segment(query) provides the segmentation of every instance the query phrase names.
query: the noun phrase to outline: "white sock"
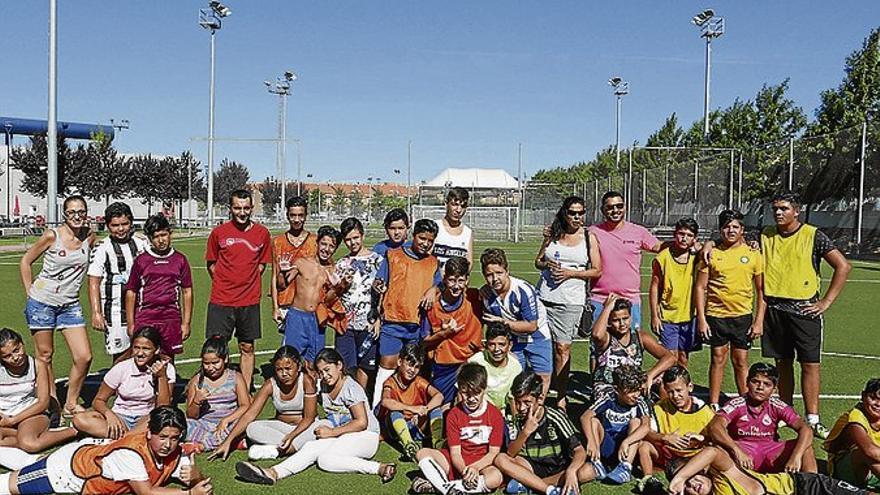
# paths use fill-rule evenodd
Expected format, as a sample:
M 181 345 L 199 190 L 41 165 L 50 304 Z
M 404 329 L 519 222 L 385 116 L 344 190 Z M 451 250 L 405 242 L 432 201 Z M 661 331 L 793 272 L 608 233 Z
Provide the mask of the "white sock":
M 551 486 L 548 486 L 545 492 L 546 495 L 551 495 L 553 491 L 557 489 L 557 487 L 553 485 L 549 485 Z
M 490 490 L 486 487 L 485 481 L 485 477 L 481 475 L 478 478 L 477 483 L 475 488 L 471 489 L 465 487 L 462 480 L 456 480 L 451 482 L 450 485 L 458 488 L 461 492 L 471 494 L 480 494 L 489 493 Z
M 394 369 L 389 369 L 379 366 L 377 372 L 374 389 L 372 408 L 374 411 L 381 402 L 384 382 L 393 375 L 395 371 Z
M 11 491 L 9 486 L 10 478 L 11 473 L 4 473 L 0 475 L 0 495 L 11 495 Z
M 806 417 L 807 423 L 810 425 L 818 424 L 820 422 L 820 418 L 818 414 L 807 414 Z
M 0 465 L 10 470 L 17 470 L 36 462 L 42 456 L 37 454 L 30 454 L 18 448 L 12 447 L 0 447 Z
M 446 494 L 451 484 L 447 478 L 445 470 L 433 459 L 427 456 L 418 462 L 419 467 L 422 473 L 425 477 L 434 487 L 438 491 L 442 494 Z

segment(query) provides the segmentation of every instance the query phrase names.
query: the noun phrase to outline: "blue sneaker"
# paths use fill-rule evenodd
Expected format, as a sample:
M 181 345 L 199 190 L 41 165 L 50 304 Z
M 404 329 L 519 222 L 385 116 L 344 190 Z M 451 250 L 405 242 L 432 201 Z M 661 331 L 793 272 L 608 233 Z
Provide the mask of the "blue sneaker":
M 558 486 L 555 486 L 551 487 L 548 493 L 548 495 L 563 495 L 562 492 L 562 488 Z
M 632 467 L 628 462 L 621 462 L 612 471 L 607 474 L 607 480 L 614 484 L 625 484 L 633 479 L 631 471 Z
M 599 459 L 596 461 L 590 462 L 596 474 L 595 480 L 601 480 L 605 479 L 608 474 L 607 470 Z
M 508 483 L 504 491 L 506 494 L 511 495 L 525 494 L 529 493 L 528 488 L 523 485 L 518 481 L 512 478 Z

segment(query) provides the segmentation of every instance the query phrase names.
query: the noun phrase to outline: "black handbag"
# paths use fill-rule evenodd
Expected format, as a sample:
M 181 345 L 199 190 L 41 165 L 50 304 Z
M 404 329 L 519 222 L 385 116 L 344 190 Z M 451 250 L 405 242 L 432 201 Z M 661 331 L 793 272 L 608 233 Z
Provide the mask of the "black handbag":
M 585 281 L 585 300 L 579 326 L 577 332 L 578 337 L 585 339 L 591 338 L 593 319 L 593 307 L 591 301 L 591 292 L 590 281 Z M 584 228 L 587 263 L 587 270 L 592 266 L 590 255 L 590 241 L 588 228 Z

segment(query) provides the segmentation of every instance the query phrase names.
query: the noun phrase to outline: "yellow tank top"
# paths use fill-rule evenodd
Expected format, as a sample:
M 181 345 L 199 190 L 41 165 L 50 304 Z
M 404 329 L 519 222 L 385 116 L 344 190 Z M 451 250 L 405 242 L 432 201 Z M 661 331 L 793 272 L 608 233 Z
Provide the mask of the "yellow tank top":
M 661 321 L 669 323 L 683 323 L 691 321 L 693 317 L 692 295 L 694 282 L 694 273 L 695 257 L 689 256 L 687 263 L 680 263 L 675 260 L 669 248 L 660 252 L 655 259 L 659 266 L 662 276 L 662 291 L 660 295 L 660 305 Z
M 803 223 L 800 228 L 792 235 L 784 237 L 779 234 L 775 226 L 771 226 L 764 229 L 761 236 L 761 245 L 764 256 L 764 286 L 766 296 L 771 297 L 800 300 L 807 300 L 815 296 L 819 290 L 819 276 L 812 263 L 816 227 Z
M 880 431 L 873 428 L 870 423 L 864 412 L 862 403 L 860 403 L 848 411 L 843 413 L 836 421 L 828 437 L 823 444 L 823 448 L 828 452 L 830 468 L 833 474 L 835 462 L 849 452 L 856 448 L 854 444 L 838 446 L 834 445 L 847 426 L 850 424 L 856 424 L 863 427 L 871 440 L 874 444 L 880 446 Z
M 751 476 L 763 486 L 765 495 L 795 495 L 795 485 L 792 476 L 786 473 L 763 474 L 752 471 L 745 471 L 746 475 Z M 737 482 L 714 469 L 710 469 L 710 473 L 714 487 L 712 493 L 716 495 L 756 495 L 749 492 Z
M 663 399 L 653 406 L 655 420 L 657 424 L 657 431 L 662 434 L 675 433 L 679 435 L 685 435 L 689 433 L 700 434 L 716 415 L 707 405 L 703 404 L 694 412 L 680 412 L 669 399 Z M 690 457 L 696 454 L 700 449 L 676 449 L 672 447 L 666 447 L 671 451 L 683 457 Z

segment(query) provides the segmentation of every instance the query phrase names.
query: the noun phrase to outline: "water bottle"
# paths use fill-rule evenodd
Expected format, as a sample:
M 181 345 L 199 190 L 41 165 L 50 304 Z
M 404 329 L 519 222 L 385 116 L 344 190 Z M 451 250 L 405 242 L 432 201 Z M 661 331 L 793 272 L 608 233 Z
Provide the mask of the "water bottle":
M 367 335 L 360 347 L 357 353 L 358 360 L 362 359 L 365 356 L 370 352 L 374 344 L 374 340 L 372 335 Z M 365 332 L 370 333 L 369 329 L 364 331 Z

